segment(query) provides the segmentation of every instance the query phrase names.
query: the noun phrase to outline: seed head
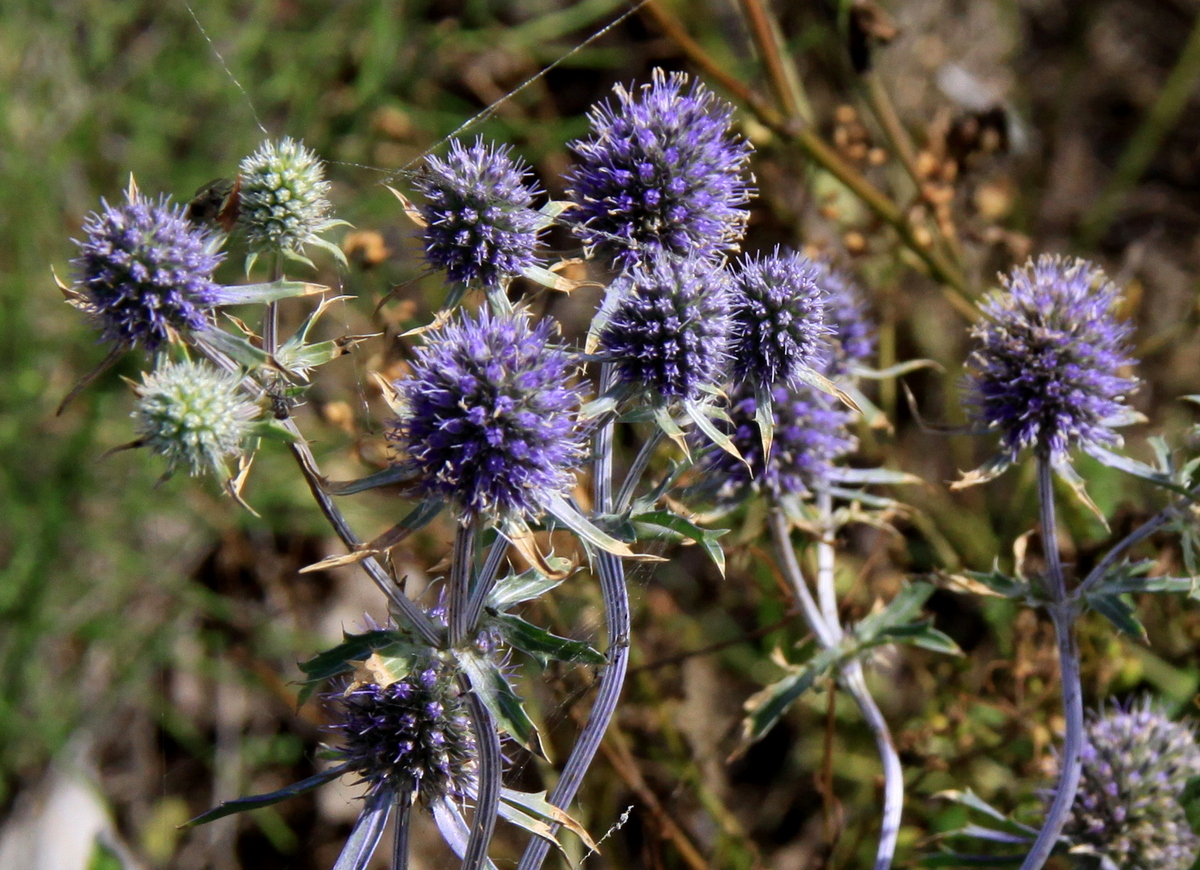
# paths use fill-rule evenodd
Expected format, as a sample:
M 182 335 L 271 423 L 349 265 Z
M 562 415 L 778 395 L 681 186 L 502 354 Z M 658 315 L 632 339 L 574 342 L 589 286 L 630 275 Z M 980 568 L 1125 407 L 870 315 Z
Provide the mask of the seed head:
M 400 462 L 416 472 L 420 492 L 451 498 L 468 515 L 511 511 L 524 516 L 540 516 L 544 501 L 569 489 L 583 454 L 583 435 L 575 417 L 581 393 L 571 382 L 575 367 L 566 353 L 552 344 L 553 333 L 549 320 L 532 325 L 526 315 L 495 316 L 483 310 L 476 318 L 465 313 L 429 334 L 426 345 L 418 350 L 411 375 L 395 384 L 406 410 L 392 425 L 388 435 L 401 454 Z
M 847 427 L 853 415 L 839 401 L 806 385 L 793 388 L 780 384 L 772 390 L 774 433 L 769 460 L 764 464 L 761 432 L 755 418 L 757 404 L 752 387 L 742 386 L 732 394 L 730 416 L 734 425 L 731 439 L 747 463 L 739 462 L 723 450 L 710 449 L 701 462 L 702 474 L 716 484 L 715 495 L 719 502 L 739 501 L 755 490 L 775 497 L 807 495 L 816 487 L 828 481 L 836 462 L 856 449 L 857 441 Z
M 418 661 L 409 676 L 385 686 L 376 683 L 356 684 L 346 692 L 327 696 L 335 700 L 339 715 L 331 730 L 339 733 L 343 742 L 334 751 L 376 791 L 387 788 L 401 793 L 410 788 L 427 808 L 445 796 L 460 800 L 466 795 L 474 776 L 476 746 L 467 713 L 451 671 L 436 661 Z
M 314 153 L 298 141 L 286 137 L 278 141 L 265 141 L 254 154 L 244 159 L 240 166 L 239 223 L 246 233 L 251 254 L 279 252 L 300 253 L 306 245 L 320 242 L 318 235 L 336 224 L 329 216 L 332 207 L 328 197 L 330 183 L 325 179 L 323 166 Z
M 510 148 L 485 145 L 481 139 L 469 147 L 454 139 L 446 159 L 430 156 L 414 184 L 427 200 L 421 212 L 427 225 L 424 232 L 425 257 L 432 266 L 445 270 L 450 280 L 474 286 L 496 287 L 537 263 L 539 214 L 530 207 L 539 190 L 525 179 L 531 170 L 522 160 L 512 158 Z
M 632 267 L 610 284 L 606 305 L 610 313 L 597 341 L 601 352 L 615 361 L 619 377 L 626 383 L 636 385 L 669 401 L 697 398 L 705 386 L 716 386 L 722 377 L 728 357 L 727 348 L 732 333 L 730 276 L 720 264 L 700 256 L 682 257 L 661 253 Z
M 259 413 L 259 407 L 245 399 L 239 388 L 239 378 L 207 364 L 187 361 L 162 365 L 152 373 L 143 375 L 143 383 L 137 388 L 138 400 L 133 414 L 139 436 L 146 445 L 166 459 L 169 473 L 185 465 L 193 476 L 210 470 L 220 476 L 226 473 L 225 462 L 230 457 L 239 455 L 253 420 Z
M 1004 290 L 982 305 L 983 320 L 971 330 L 979 345 L 969 359 L 970 401 L 980 422 L 999 433 L 1003 450 L 1014 460 L 1022 449 L 1029 447 L 1048 457 L 1058 458 L 1074 447 L 1087 444 L 1112 445 L 1120 440 L 1112 428 L 1129 409 L 1124 400 L 1139 381 L 1120 375 L 1120 370 L 1131 363 L 1127 340 L 1132 327 L 1116 320 L 1112 310 L 1119 291 L 1093 263 L 1045 255 L 1004 277 Z
M 736 249 L 745 229 L 748 213 L 744 208 L 752 193 L 746 168 L 752 147 L 729 132 L 733 109 L 698 83 L 688 87 L 688 76 L 655 70 L 651 83 L 632 92 L 619 85 L 614 88 L 616 103 L 603 102 L 589 111 L 590 137 L 569 144 L 579 161 L 567 176 L 568 196 L 578 207 L 563 213 L 589 252 L 596 251 L 624 267 L 665 250 L 680 255 L 700 254 L 710 256 Z
M 1122 870 L 1188 870 L 1200 852 L 1200 838 L 1193 833 L 1179 800 L 1189 779 L 1200 774 L 1200 750 L 1192 727 L 1171 721 L 1148 701 L 1125 710 L 1119 707 L 1092 717 L 1087 727 L 1080 787 L 1063 834 L 1076 846 L 1084 846 Z
M 219 302 L 219 287 L 211 278 L 223 255 L 216 252 L 217 239 L 186 221 L 182 208 L 161 197 L 156 204 L 131 188 L 124 205 L 115 207 L 102 200 L 102 211 L 90 213 L 83 225 L 85 240 L 76 242 L 80 255 L 73 261 L 81 300 L 78 304 L 102 327 L 104 339 L 130 347 L 138 345 L 154 350 L 178 333 L 205 329 L 208 325 L 207 313 Z
M 795 252 L 783 253 L 778 247 L 770 256 L 746 256 L 734 273 L 733 312 L 735 327 L 732 351 L 734 375 L 738 381 L 771 385 L 782 383 L 797 384 L 800 370 L 820 366 L 823 356 L 827 354 L 831 330 L 826 323 L 826 295 L 819 281 L 823 274 L 815 262 Z

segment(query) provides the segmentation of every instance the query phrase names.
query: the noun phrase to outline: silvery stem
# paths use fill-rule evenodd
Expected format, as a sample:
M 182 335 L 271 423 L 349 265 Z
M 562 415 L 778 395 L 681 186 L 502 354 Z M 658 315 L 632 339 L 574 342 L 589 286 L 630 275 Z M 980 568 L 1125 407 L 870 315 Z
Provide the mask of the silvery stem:
M 495 829 L 500 796 L 502 760 L 498 731 L 490 712 L 477 693 L 470 690 L 469 682 L 464 675 L 460 678 L 476 739 L 478 780 L 476 801 L 470 834 L 460 870 L 479 870 L 487 861 L 487 851 Z
M 470 605 L 474 570 L 475 542 L 479 522 L 472 518 L 457 525 L 449 579 L 449 600 L 448 605 L 449 639 L 452 648 L 459 648 L 468 643 L 473 633 L 474 626 L 470 623 Z
M 608 643 L 607 650 L 608 664 L 599 672 L 597 694 L 586 721 L 555 785 L 548 797 L 549 803 L 565 809 L 573 799 L 600 745 L 617 706 L 627 669 L 630 638 L 630 612 L 623 565 L 618 557 L 603 551 L 595 556 L 604 604 Z M 615 419 L 611 417 L 596 432 L 593 443 L 595 461 L 593 482 L 595 509 L 599 514 L 612 510 L 612 444 Z M 549 841 L 536 836 L 529 842 L 517 870 L 539 870 L 550 848 Z M 600 394 L 610 388 L 613 377 L 612 364 L 601 366 Z
M 1061 758 L 1061 770 L 1055 796 L 1032 848 L 1021 866 L 1021 870 L 1040 870 L 1052 853 L 1072 809 L 1081 776 L 1084 723 L 1079 660 L 1074 638 L 1075 608 L 1068 599 L 1058 546 L 1052 471 L 1049 457 L 1039 456 L 1037 469 L 1042 539 L 1046 565 L 1046 580 L 1051 602 L 1048 608 L 1055 628 L 1059 656 L 1066 731 Z

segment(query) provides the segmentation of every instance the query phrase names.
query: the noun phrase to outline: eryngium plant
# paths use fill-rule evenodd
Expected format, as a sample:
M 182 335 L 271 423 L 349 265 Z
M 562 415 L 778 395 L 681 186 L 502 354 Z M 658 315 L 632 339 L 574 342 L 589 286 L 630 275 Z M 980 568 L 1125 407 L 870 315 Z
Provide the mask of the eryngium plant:
M 450 280 L 473 286 L 496 287 L 537 263 L 536 250 L 541 216 L 530 207 L 539 190 L 525 179 L 531 170 L 522 160 L 512 158 L 510 148 L 486 145 L 481 139 L 468 147 L 455 139 L 445 160 L 431 154 L 414 184 L 427 200 L 420 210 L 425 223 L 424 242 L 426 260 L 434 267 L 445 270 Z
M 679 255 L 714 255 L 737 249 L 750 212 L 743 208 L 752 194 L 747 165 L 752 146 L 731 133 L 732 106 L 718 99 L 699 82 L 688 86 L 688 76 L 654 70 L 652 83 L 631 91 L 619 85 L 614 88 L 616 104 L 605 102 L 592 107 L 589 137 L 569 143 L 579 162 L 567 175 L 568 197 L 577 206 L 563 214 L 588 251 L 611 259 L 624 267 L 665 251 Z
M 186 467 L 193 476 L 209 470 L 220 477 L 226 474 L 226 460 L 240 455 L 254 420 L 260 412 L 258 405 L 248 401 L 241 390 L 239 376 L 215 368 L 207 363 L 187 361 L 178 363 L 166 363 L 151 373 L 143 374 L 143 383 L 136 387 L 138 398 L 133 414 L 140 444 L 147 446 L 167 460 L 168 475 L 180 467 Z
M 217 251 L 221 240 L 187 221 L 183 208 L 164 197 L 155 202 L 145 198 L 131 185 L 125 205 L 112 206 L 102 200 L 102 211 L 91 213 L 83 223 L 85 238 L 78 242 L 79 256 L 72 262 L 76 270 L 75 303 L 101 327 L 104 339 L 125 347 L 142 346 L 153 351 L 183 332 L 206 329 L 209 311 L 221 301 L 219 286 L 213 280 L 213 272 L 224 256 Z
M 1087 856 L 1107 870 L 1189 870 L 1200 853 L 1200 838 L 1193 832 L 1179 800 L 1190 778 L 1200 775 L 1200 749 L 1192 726 L 1171 721 L 1148 700 L 1125 710 L 1117 707 L 1089 719 L 1083 751 L 1083 770 L 1079 790 L 1063 833 L 1070 842 L 1074 854 Z
M 1126 421 L 1131 411 L 1125 400 L 1139 382 L 1121 372 L 1131 362 L 1128 344 L 1131 326 L 1116 319 L 1113 309 L 1120 293 L 1096 266 L 1087 262 L 1044 255 L 1002 278 L 1004 290 L 981 305 L 983 320 L 971 330 L 979 345 L 969 358 L 969 386 L 977 420 L 1000 436 L 1003 453 L 1011 460 L 1028 447 L 1058 463 L 1073 447 L 1121 443 L 1114 427 Z
M 399 453 L 398 463 L 412 471 L 418 492 L 452 500 L 468 518 L 509 512 L 524 517 L 541 515 L 548 499 L 565 494 L 582 459 L 584 438 L 576 417 L 581 391 L 571 382 L 577 368 L 568 355 L 553 345 L 553 323 L 545 320 L 535 324 L 525 315 L 497 316 L 482 310 L 477 317 L 464 313 L 427 335 L 427 343 L 418 350 L 411 375 L 395 384 L 403 410 L 387 434 Z

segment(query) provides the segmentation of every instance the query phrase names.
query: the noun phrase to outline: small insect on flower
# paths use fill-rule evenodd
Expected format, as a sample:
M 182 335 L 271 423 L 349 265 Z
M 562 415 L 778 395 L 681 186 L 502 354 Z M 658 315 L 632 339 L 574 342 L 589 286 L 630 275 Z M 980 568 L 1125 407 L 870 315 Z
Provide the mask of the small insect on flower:
M 240 176 L 233 179 L 220 178 L 208 183 L 199 188 L 187 205 L 186 216 L 190 222 L 199 227 L 218 226 L 226 233 L 232 232 L 237 223 L 240 211 Z
M 221 289 L 213 280 L 213 273 L 223 257 L 217 250 L 221 239 L 187 221 L 183 208 L 164 197 L 152 202 L 131 185 L 124 205 L 112 206 L 102 200 L 102 209 L 89 215 L 83 225 L 85 239 L 76 242 L 80 255 L 72 261 L 78 285 L 71 292 L 72 301 L 101 327 L 104 339 L 126 348 L 141 346 L 153 351 L 183 333 L 203 330 L 209 327 L 209 311 L 221 301 Z
M 450 280 L 471 286 L 495 289 L 536 264 L 540 216 L 531 206 L 540 190 L 526 179 L 531 170 L 522 160 L 513 158 L 510 148 L 485 144 L 481 139 L 466 147 L 458 140 L 452 141 L 446 159 L 430 156 L 415 180 L 415 186 L 427 200 L 420 210 L 424 224 L 425 259 L 434 267 L 445 270 Z
M 205 363 L 187 362 L 168 363 L 143 376 L 143 383 L 136 387 L 138 399 L 133 415 L 141 442 L 166 459 L 169 475 L 182 465 L 194 476 L 209 470 L 221 478 L 227 474 L 226 461 L 240 454 L 253 422 L 260 412 L 259 406 L 245 399 L 240 390 L 239 378 Z
M 752 146 L 731 133 L 732 107 L 683 74 L 670 74 L 655 68 L 651 83 L 632 91 L 619 85 L 614 88 L 616 104 L 605 102 L 594 106 L 589 113 L 590 135 L 569 144 L 579 162 L 567 175 L 568 196 L 577 207 L 562 214 L 589 252 L 601 254 L 623 268 L 665 251 L 679 255 L 715 256 L 737 249 L 750 213 L 743 208 L 752 196 L 752 178 L 746 170 Z

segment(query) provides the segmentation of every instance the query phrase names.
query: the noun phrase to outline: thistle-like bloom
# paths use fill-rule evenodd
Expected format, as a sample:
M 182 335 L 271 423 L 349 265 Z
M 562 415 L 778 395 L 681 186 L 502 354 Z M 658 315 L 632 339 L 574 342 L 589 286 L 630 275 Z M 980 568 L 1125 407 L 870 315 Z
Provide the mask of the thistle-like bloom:
M 848 377 L 854 367 L 867 365 L 875 350 L 874 325 L 869 316 L 867 307 L 859 287 L 845 272 L 822 262 L 816 262 L 819 272 L 818 283 L 826 294 L 825 317 L 833 333 L 829 345 L 829 356 L 824 373 L 831 378 Z
M 1104 866 L 1129 870 L 1188 870 L 1200 852 L 1200 839 L 1192 831 L 1179 800 L 1189 779 L 1200 774 L 1200 750 L 1192 727 L 1172 721 L 1148 702 L 1125 709 L 1118 708 L 1092 718 L 1087 727 L 1081 784 L 1063 834 L 1073 843 L 1105 861 Z
M 839 401 L 806 385 L 793 388 L 779 384 L 772 391 L 774 433 L 769 460 L 764 463 L 762 437 L 756 418 L 757 404 L 753 389 L 742 387 L 731 396 L 730 416 L 735 426 L 730 438 L 746 462 L 740 462 L 723 450 L 714 449 L 705 454 L 700 467 L 705 478 L 714 484 L 713 493 L 719 502 L 739 501 L 756 490 L 777 498 L 789 496 L 804 496 L 829 481 L 836 462 L 856 449 L 857 441 L 847 427 L 853 415 Z
M 736 327 L 732 344 L 733 372 L 738 381 L 770 386 L 783 383 L 797 385 L 801 371 L 821 366 L 823 356 L 827 356 L 831 331 L 826 322 L 826 295 L 820 283 L 822 271 L 813 261 L 795 252 L 782 253 L 778 246 L 770 256 L 746 257 L 734 274 L 733 315 Z
M 447 797 L 460 802 L 468 792 L 474 777 L 476 750 L 470 721 L 451 671 L 435 661 L 417 662 L 409 676 L 387 685 L 354 683 L 347 691 L 328 696 L 336 701 L 339 714 L 331 729 L 341 735 L 341 745 L 334 750 L 338 758 L 369 783 L 373 792 L 386 791 L 402 794 L 411 790 L 426 808 Z
M 411 375 L 395 384 L 404 408 L 388 434 L 401 454 L 400 462 L 414 472 L 419 492 L 452 499 L 467 516 L 496 513 L 539 516 L 547 499 L 566 493 L 583 455 L 583 435 L 575 416 L 582 394 L 570 383 L 576 368 L 566 352 L 552 345 L 552 326 L 547 320 L 533 326 L 525 315 L 501 317 L 482 311 L 476 318 L 465 313 L 428 335 L 426 345 L 418 350 Z
M 179 363 L 168 363 L 143 377 L 143 383 L 136 388 L 138 399 L 133 415 L 141 442 L 166 459 L 169 474 L 181 466 L 187 467 L 193 476 L 210 470 L 220 476 L 226 472 L 226 459 L 241 454 L 243 444 L 260 409 L 241 394 L 238 377 L 205 363 L 187 361 Z
M 153 351 L 179 333 L 206 329 L 209 311 L 220 302 L 220 289 L 211 276 L 223 257 L 217 252 L 218 240 L 187 221 L 182 208 L 161 197 L 156 204 L 131 188 L 124 205 L 114 207 L 103 201 L 101 211 L 90 214 L 83 224 L 85 239 L 77 242 L 80 255 L 71 262 L 76 269 L 78 304 L 103 329 L 103 338 L 129 347 L 140 345 Z
M 1133 412 L 1124 399 L 1138 384 L 1137 380 L 1122 376 L 1119 370 L 1133 362 L 1128 354 L 1129 325 L 1118 321 L 1112 311 L 1119 292 L 1097 267 L 1086 261 L 1044 255 L 1003 279 L 1004 289 L 981 306 L 984 319 L 971 330 L 979 345 L 969 359 L 971 403 L 980 422 L 1000 434 L 1002 449 L 1011 460 L 1026 447 L 1057 461 L 1075 446 L 1114 445 L 1121 441 L 1112 428 Z
M 731 331 L 732 282 L 726 270 L 719 264 L 698 255 L 685 258 L 660 253 L 646 262 L 635 265 L 611 283 L 605 305 L 607 319 L 599 334 L 598 345 L 601 353 L 615 362 L 620 380 L 669 401 L 698 398 L 704 387 L 717 385 L 725 368 Z
M 445 160 L 431 155 L 414 183 L 427 201 L 420 211 L 427 225 L 424 231 L 425 257 L 433 267 L 445 270 L 450 280 L 474 286 L 497 287 L 537 263 L 536 251 L 540 217 L 530 206 L 539 190 L 525 179 L 531 170 L 522 160 L 512 158 L 510 148 L 485 145 L 482 139 L 467 147 L 455 139 Z
M 330 183 L 325 179 L 323 165 L 313 152 L 297 141 L 286 137 L 279 141 L 264 141 L 256 152 L 243 160 L 240 166 L 239 207 L 239 225 L 245 230 L 251 255 L 280 252 L 299 254 L 307 244 L 329 245 L 317 236 L 339 222 L 329 218 L 332 206 L 328 198 Z
M 748 213 L 744 208 L 752 193 L 746 168 L 752 148 L 729 131 L 733 108 L 697 83 L 688 88 L 688 76 L 654 70 L 652 82 L 632 92 L 619 85 L 615 87 L 616 105 L 604 101 L 590 109 L 590 137 L 569 144 L 579 161 L 567 176 L 568 196 L 578 207 L 563 213 L 588 251 L 600 253 L 624 267 L 664 250 L 681 255 L 716 255 L 736 248 L 745 230 Z

